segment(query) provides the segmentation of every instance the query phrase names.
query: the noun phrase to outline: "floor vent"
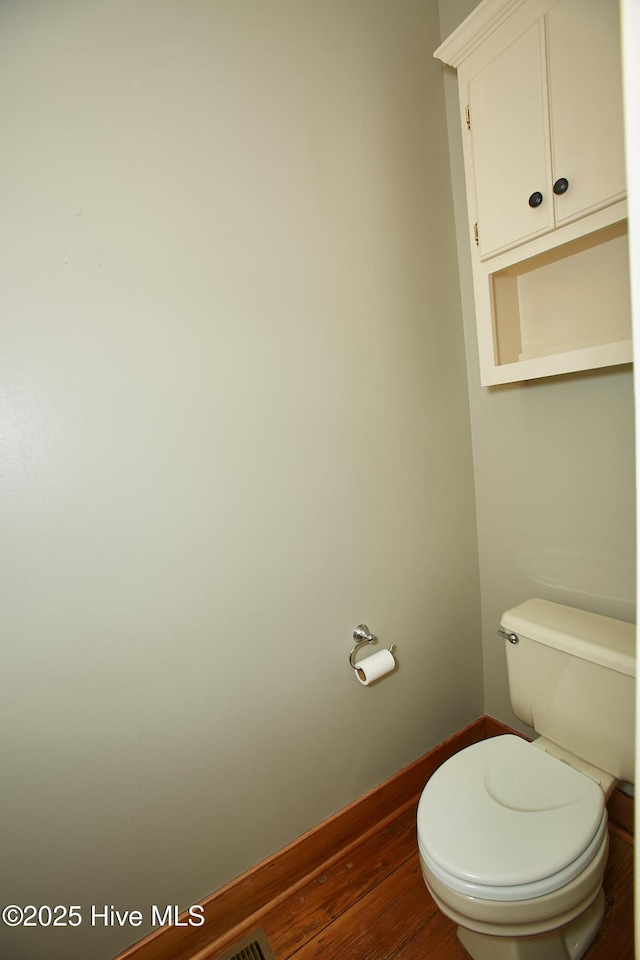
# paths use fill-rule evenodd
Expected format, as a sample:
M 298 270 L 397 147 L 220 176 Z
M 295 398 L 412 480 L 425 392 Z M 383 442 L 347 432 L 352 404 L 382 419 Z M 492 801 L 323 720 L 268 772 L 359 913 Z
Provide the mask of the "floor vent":
M 217 960 L 276 960 L 269 945 L 265 934 L 263 928 L 258 928 L 249 935 L 236 943 L 230 948 L 218 957 Z

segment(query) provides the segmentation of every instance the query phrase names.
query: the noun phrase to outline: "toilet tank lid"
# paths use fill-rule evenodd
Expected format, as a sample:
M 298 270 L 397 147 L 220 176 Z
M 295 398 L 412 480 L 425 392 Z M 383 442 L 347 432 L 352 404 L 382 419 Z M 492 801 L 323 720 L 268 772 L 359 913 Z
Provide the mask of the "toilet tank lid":
M 531 599 L 505 612 L 501 621 L 502 627 L 506 630 L 574 656 L 608 668 L 632 677 L 636 676 L 635 625 L 630 623 L 540 599 Z

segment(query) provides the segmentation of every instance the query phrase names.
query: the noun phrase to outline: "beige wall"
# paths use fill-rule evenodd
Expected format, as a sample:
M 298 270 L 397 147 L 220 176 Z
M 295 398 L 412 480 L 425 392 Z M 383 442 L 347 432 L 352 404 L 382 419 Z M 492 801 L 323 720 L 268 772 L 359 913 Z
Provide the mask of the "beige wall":
M 457 79 L 454 71 L 444 67 L 453 188 L 456 215 L 472 429 L 481 588 L 486 713 L 518 726 L 509 706 L 503 646 L 495 631 L 503 610 L 534 595 L 629 621 L 635 620 L 635 493 L 633 376 L 630 366 L 491 389 L 480 388 L 458 107 Z M 475 0 L 439 0 L 443 40 L 476 6 Z
M 79 930 L 0 931 L 0 952 L 13 960 L 107 958 L 147 930 L 89 928 L 89 904 L 147 911 L 150 903 L 187 906 L 381 781 L 482 712 L 479 590 L 469 417 L 441 68 L 429 55 L 439 41 L 437 0 L 182 0 L 24 0 L 0 6 L 2 253 L 0 257 L 3 347 L 2 592 L 2 898 L 6 903 L 82 904 L 86 919 Z M 399 672 L 369 690 L 358 685 L 347 663 L 352 628 L 361 621 L 398 650 Z

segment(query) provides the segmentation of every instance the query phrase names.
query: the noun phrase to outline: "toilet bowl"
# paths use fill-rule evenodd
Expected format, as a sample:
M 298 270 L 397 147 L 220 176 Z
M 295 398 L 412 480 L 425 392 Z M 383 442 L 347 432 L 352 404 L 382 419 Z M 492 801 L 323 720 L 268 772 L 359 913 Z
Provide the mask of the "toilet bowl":
M 419 802 L 417 821 L 420 862 L 425 882 L 440 909 L 459 925 L 458 936 L 474 958 L 497 960 L 576 958 L 583 954 L 599 927 L 605 909 L 602 882 L 608 851 L 607 817 L 602 789 L 595 781 L 515 735 L 507 735 L 478 743 L 458 753 L 439 768 L 426 785 Z

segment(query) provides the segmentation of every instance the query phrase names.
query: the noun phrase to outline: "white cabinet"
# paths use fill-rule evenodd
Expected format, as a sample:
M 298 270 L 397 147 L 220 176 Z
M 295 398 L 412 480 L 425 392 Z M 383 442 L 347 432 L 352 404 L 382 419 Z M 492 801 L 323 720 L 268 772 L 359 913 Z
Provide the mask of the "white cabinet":
M 436 52 L 436 57 L 457 68 L 482 379 L 486 385 L 631 361 L 631 353 L 625 218 L 626 210 L 618 0 L 485 0 Z
M 616 0 L 561 0 L 484 64 L 482 49 L 459 70 L 462 85 L 466 80 L 477 209 L 480 255 L 484 258 L 624 198 L 625 182 L 619 25 Z

